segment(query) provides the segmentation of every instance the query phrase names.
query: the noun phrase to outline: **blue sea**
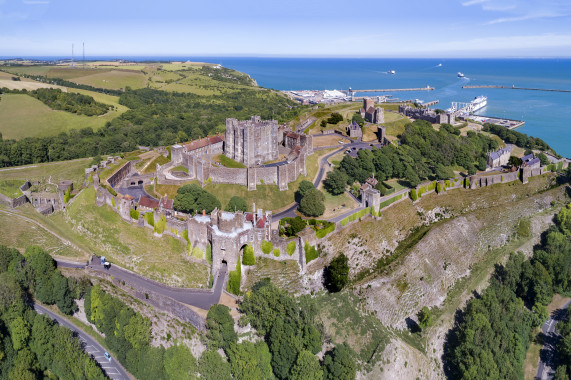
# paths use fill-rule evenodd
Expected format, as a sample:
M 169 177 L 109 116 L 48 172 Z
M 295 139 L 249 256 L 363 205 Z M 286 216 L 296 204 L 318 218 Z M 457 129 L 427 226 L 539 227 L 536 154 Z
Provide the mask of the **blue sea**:
M 571 157 L 571 93 L 498 89 L 462 89 L 462 85 L 498 85 L 571 90 L 571 59 L 560 58 L 536 59 L 436 59 L 327 58 L 256 58 L 234 57 L 190 57 L 121 57 L 138 61 L 149 60 L 185 60 L 219 63 L 226 67 L 247 73 L 255 79 L 260 86 L 281 90 L 367 89 L 382 88 L 405 88 L 434 87 L 435 91 L 397 92 L 392 94 L 395 98 L 408 99 L 419 99 L 426 101 L 439 100 L 440 104 L 434 107 L 446 109 L 451 106 L 451 101 L 468 102 L 478 95 L 488 96 L 488 105 L 477 113 L 483 115 L 501 117 L 526 121 L 525 125 L 517 130 L 543 139 L 562 156 Z M 458 71 L 464 73 L 466 78 L 457 78 Z M 92 59 L 109 59 L 114 57 L 88 57 Z M 357 93 L 357 97 L 375 94 Z M 391 75 L 386 73 L 393 69 L 397 74 Z

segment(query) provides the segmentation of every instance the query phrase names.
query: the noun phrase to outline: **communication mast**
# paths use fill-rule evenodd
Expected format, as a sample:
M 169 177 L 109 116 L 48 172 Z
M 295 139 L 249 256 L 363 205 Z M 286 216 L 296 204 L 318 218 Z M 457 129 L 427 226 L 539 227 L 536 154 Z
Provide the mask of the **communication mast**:
M 82 42 L 83 50 L 83 65 L 85 68 L 85 46 L 84 42 Z
M 71 65 L 72 69 L 75 65 L 74 60 L 74 45 L 72 42 L 72 50 Z

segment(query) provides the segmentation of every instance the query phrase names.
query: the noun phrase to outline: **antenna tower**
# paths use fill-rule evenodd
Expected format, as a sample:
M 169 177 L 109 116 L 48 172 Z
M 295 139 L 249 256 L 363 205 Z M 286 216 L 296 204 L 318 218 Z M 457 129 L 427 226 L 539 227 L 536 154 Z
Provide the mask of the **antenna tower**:
M 83 65 L 85 68 L 85 46 L 84 42 L 82 42 L 83 52 Z
M 72 50 L 71 65 L 72 69 L 74 66 L 74 45 L 72 42 Z

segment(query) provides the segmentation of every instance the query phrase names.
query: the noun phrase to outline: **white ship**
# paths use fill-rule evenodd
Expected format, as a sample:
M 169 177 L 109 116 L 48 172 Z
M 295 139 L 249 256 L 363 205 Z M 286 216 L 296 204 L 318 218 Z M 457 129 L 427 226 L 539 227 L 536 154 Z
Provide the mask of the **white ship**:
M 470 108 L 471 113 L 472 113 L 486 106 L 487 104 L 487 97 L 483 96 L 479 96 L 470 102 L 471 107 Z
M 397 73 L 396 72 L 395 70 L 390 70 L 386 73 L 393 75 Z
M 458 72 L 457 76 L 460 78 L 464 78 L 465 76 L 463 73 L 459 72 Z

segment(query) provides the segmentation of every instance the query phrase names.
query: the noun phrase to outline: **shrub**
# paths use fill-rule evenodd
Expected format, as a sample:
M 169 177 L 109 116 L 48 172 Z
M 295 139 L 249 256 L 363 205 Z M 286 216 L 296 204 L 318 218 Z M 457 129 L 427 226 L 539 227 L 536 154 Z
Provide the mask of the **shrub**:
M 306 259 L 306 263 L 308 263 L 320 256 L 319 255 L 319 251 L 313 246 L 311 246 L 306 240 L 304 247 L 305 255 Z
M 250 266 L 255 264 L 255 258 L 254 251 L 251 245 L 249 244 L 244 247 L 243 252 L 243 264 L 246 265 Z
M 71 188 L 72 187 L 68 188 L 64 194 L 64 204 L 67 204 L 69 201 L 71 197 Z
M 449 188 L 450 186 L 451 188 L 451 184 L 450 180 L 445 180 L 445 187 Z
M 167 223 L 166 218 L 164 215 L 161 215 L 159 219 L 154 225 L 154 230 L 157 234 L 161 234 L 163 233 Z
M 442 192 L 442 187 L 439 181 L 436 186 L 436 193 L 438 193 L 438 194 Z
M 227 291 L 233 294 L 238 295 L 239 295 L 240 291 L 241 273 L 241 265 L 240 258 L 238 258 L 236 270 L 232 271 L 229 272 L 229 278 L 227 287 Z
M 292 241 L 288 243 L 286 247 L 286 251 L 289 256 L 292 256 L 296 249 L 296 242 L 294 241 Z
M 279 252 L 281 251 L 277 248 L 273 250 L 273 254 L 275 257 L 279 257 L 281 252 Z
M 316 237 L 318 238 L 322 238 L 324 237 L 335 230 L 335 224 L 331 222 L 325 222 L 326 224 L 323 229 L 316 230 Z
M 192 249 L 192 256 L 198 259 L 203 259 L 204 257 L 204 252 L 197 246 Z
M 261 244 L 261 249 L 264 254 L 269 254 L 273 249 L 273 243 L 271 242 L 263 241 Z
M 147 222 L 149 225 L 154 227 L 154 216 L 152 212 L 149 212 L 145 213 L 145 218 Z
M 418 198 L 417 192 L 416 189 L 412 189 L 410 192 L 410 198 L 411 198 L 413 202 L 417 200 Z
M 137 220 L 139 219 L 139 212 L 136 210 L 131 208 L 130 211 L 130 215 L 132 219 Z M 187 232 L 186 229 L 185 232 Z

